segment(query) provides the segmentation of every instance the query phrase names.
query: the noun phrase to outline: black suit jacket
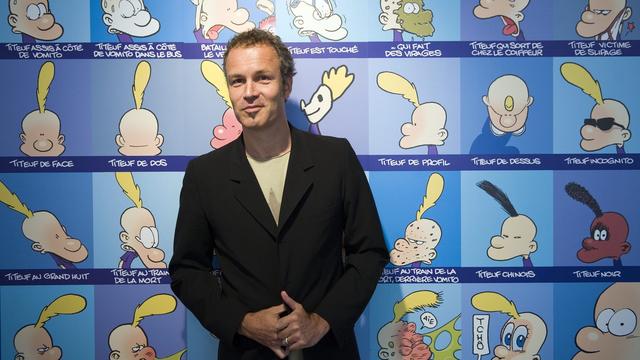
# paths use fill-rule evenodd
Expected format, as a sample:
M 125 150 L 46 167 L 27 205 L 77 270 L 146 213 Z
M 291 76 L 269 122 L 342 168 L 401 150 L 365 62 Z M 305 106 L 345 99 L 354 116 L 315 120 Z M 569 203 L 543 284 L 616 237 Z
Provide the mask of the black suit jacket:
M 190 161 L 184 176 L 174 242 L 174 253 L 169 266 L 173 291 L 208 330 L 220 339 L 219 359 L 276 359 L 271 350 L 236 333 L 245 314 L 281 304 L 280 290 L 285 290 L 309 312 L 315 312 L 330 324 L 331 330 L 316 346 L 304 350 L 305 360 L 322 359 L 358 359 L 353 326 L 369 300 L 388 257 L 376 208 L 364 172 L 347 140 L 308 134 L 292 128 L 292 145 L 278 225 L 274 221 L 266 201 L 246 157 L 242 137 L 222 148 Z M 212 271 L 212 257 L 214 249 L 218 255 L 222 272 L 218 278 Z

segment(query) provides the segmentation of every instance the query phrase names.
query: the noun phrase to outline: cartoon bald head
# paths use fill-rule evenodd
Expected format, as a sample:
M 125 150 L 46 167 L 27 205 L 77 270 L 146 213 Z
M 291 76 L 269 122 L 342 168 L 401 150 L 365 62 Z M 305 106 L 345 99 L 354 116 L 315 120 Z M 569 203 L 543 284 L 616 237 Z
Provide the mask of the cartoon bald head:
M 148 37 L 158 32 L 160 28 L 160 24 L 158 20 L 153 17 L 146 7 L 143 0 L 101 0 L 101 4 L 103 12 L 102 20 L 108 28 L 108 32 L 114 34 L 124 33 L 136 37 Z
M 529 106 L 533 103 L 533 97 L 530 96 L 527 85 L 522 79 L 514 75 L 503 75 L 494 80 L 489 86 L 487 95 L 482 97 L 482 101 L 487 107 L 491 123 L 491 129 L 494 134 L 498 136 L 508 133 L 515 135 L 523 135 L 527 119 Z
M 602 359 L 629 360 L 636 360 L 640 351 L 640 326 L 638 326 L 638 316 L 640 316 L 640 285 L 636 283 L 614 283 L 601 293 L 594 307 L 594 326 L 583 327 L 576 335 L 575 342 L 580 351 L 574 355 L 573 360 L 598 360 Z
M 484 19 L 498 17 L 502 20 L 504 27 L 502 31 L 504 35 L 516 37 L 521 33 L 521 23 L 525 17 L 522 11 L 528 6 L 530 0 L 480 0 L 478 5 L 474 8 L 473 13 L 477 18 Z
M 57 22 L 49 6 L 49 0 L 8 0 L 9 6 L 9 11 L 8 22 L 14 33 L 21 33 L 32 37 L 39 40 L 51 41 L 60 38 L 63 33 L 63 27 Z
M 580 36 L 586 38 L 594 38 L 598 40 L 617 40 L 622 32 L 624 22 L 630 18 L 633 10 L 628 6 L 626 0 L 589 0 L 576 25 L 576 33 Z
M 335 12 L 332 0 L 287 0 L 287 6 L 288 10 L 294 17 L 292 22 L 293 26 L 297 29 L 300 36 L 313 36 L 317 35 L 323 38 L 334 41 L 341 40 L 347 36 L 348 32 L 344 26 L 342 17 Z

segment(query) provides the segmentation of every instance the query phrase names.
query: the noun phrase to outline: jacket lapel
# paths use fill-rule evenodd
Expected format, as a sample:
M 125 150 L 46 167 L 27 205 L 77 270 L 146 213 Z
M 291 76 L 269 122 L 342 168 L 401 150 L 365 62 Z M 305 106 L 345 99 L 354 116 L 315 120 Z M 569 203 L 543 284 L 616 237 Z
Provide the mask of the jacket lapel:
M 292 137 L 292 147 L 287 172 L 281 205 L 280 216 L 278 224 L 278 229 L 282 229 L 285 225 L 313 183 L 313 173 L 311 170 L 314 165 L 313 158 L 304 141 L 304 136 L 310 136 L 301 132 L 290 125 Z

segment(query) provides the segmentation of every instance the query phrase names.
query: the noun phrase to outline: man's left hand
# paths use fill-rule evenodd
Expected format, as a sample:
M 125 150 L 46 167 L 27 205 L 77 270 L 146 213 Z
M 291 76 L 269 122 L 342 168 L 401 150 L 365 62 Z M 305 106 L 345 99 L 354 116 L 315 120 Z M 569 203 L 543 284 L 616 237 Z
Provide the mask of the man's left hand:
M 282 291 L 281 294 L 283 301 L 293 312 L 279 319 L 277 324 L 278 336 L 283 342 L 283 346 L 288 344 L 288 350 L 292 351 L 313 346 L 330 330 L 330 324 L 316 313 L 307 313 L 303 306 L 290 298 L 286 291 Z

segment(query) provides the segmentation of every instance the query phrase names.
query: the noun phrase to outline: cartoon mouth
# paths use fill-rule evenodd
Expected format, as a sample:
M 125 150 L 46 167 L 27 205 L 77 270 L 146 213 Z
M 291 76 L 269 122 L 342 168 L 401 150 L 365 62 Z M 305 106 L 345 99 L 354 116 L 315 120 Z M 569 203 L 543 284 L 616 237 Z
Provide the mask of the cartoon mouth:
M 306 115 L 309 116 L 313 115 L 319 112 L 320 110 L 320 108 L 318 108 L 314 111 L 313 112 L 309 112 L 307 111 L 308 107 L 304 109 Z
M 503 29 L 503 34 L 508 36 L 509 35 L 515 35 L 519 33 L 518 27 L 514 21 L 510 18 L 508 17 L 502 16 L 502 20 L 504 21 L 505 25 Z
M 53 142 L 49 140 L 38 140 L 33 143 L 33 147 L 36 151 L 41 152 L 46 152 L 52 149 L 53 147 Z
M 219 24 L 212 26 L 207 32 L 207 37 L 212 40 L 214 40 L 218 38 L 219 37 L 219 33 L 223 30 L 225 26 Z

